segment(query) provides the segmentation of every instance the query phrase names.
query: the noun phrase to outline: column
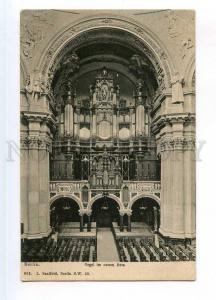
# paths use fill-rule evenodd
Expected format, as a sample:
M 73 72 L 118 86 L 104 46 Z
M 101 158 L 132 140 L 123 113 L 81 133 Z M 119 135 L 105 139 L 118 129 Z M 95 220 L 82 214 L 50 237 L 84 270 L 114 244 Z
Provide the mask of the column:
M 80 132 L 80 106 L 77 106 L 76 110 L 77 114 L 77 137 L 79 140 Z
M 116 111 L 116 137 L 118 140 L 119 134 L 119 110 L 117 106 Z
M 173 238 L 184 238 L 185 234 L 184 233 L 184 184 L 183 176 L 184 178 L 183 168 L 184 164 L 183 157 L 183 148 L 184 140 L 179 131 L 179 133 L 179 135 L 173 134 L 165 137 L 161 143 L 161 220 L 160 233 L 165 236 Z M 178 125 L 179 130 L 182 128 L 181 124 Z M 173 130 L 177 126 L 172 126 Z
M 127 231 L 130 232 L 131 232 L 131 213 L 127 213 L 128 222 Z
M 83 215 L 84 214 L 80 213 L 80 232 L 83 232 Z
M 154 218 L 154 232 L 157 233 L 158 231 L 158 209 L 155 205 L 153 208 Z
M 20 166 L 21 186 L 21 223 L 23 223 L 24 229 L 23 234 L 28 234 L 28 185 L 28 176 L 29 178 L 28 169 L 29 169 L 28 165 L 29 161 L 28 156 L 28 135 L 29 134 L 25 133 L 23 135 L 21 131 L 20 154 L 21 152 L 20 161 Z
M 88 219 L 87 230 L 89 232 L 91 232 L 91 215 L 88 215 Z
M 93 105 L 96 104 L 97 100 L 97 95 L 96 90 L 93 94 Z
M 64 134 L 64 113 L 61 113 L 60 118 L 60 124 L 59 128 L 60 126 L 59 131 L 59 136 L 63 136 Z
M 50 181 L 49 166 L 49 154 L 51 142 L 51 139 L 49 135 L 49 129 L 47 126 L 46 122 L 42 122 L 41 125 L 41 129 L 39 145 L 39 199 L 39 215 L 40 233 L 45 236 L 49 235 L 50 229 L 50 221 L 49 200 L 49 185 Z
M 195 210 L 196 212 L 195 203 L 195 178 L 196 174 L 195 169 L 196 164 L 194 163 L 196 162 L 195 155 L 195 138 L 194 136 L 190 136 L 185 139 L 184 164 L 184 201 L 185 199 L 184 208 L 184 220 L 185 238 L 195 238 Z
M 116 105 L 117 99 L 116 93 L 113 93 L 113 104 Z
M 34 131 L 34 136 L 32 131 L 29 135 L 29 166 L 28 189 L 28 237 L 31 238 L 36 238 L 40 237 L 39 211 L 39 204 L 40 200 L 39 189 L 39 153 L 38 148 L 39 138 L 39 134 L 37 135 Z M 34 126 L 34 127 L 38 126 L 40 129 L 40 123 L 36 124 L 30 124 L 29 126 L 30 128 Z
M 140 99 L 138 99 L 138 103 L 136 109 L 136 134 L 138 137 L 144 133 L 145 119 L 145 114 L 144 105 L 143 107 L 142 103 Z
M 73 136 L 73 126 L 74 120 L 73 111 L 72 100 L 72 96 L 70 91 L 68 91 L 67 95 L 65 108 L 64 112 L 64 116 L 65 134 L 68 135 Z
M 144 86 L 142 80 L 138 80 L 137 82 L 136 89 L 136 93 L 135 97 L 136 103 L 136 136 L 139 137 L 139 136 L 144 134 L 145 132 L 145 107 L 144 109 L 145 101 L 146 97 L 144 93 Z
M 116 138 L 117 132 L 117 119 L 116 112 L 116 108 L 114 108 L 113 113 L 113 138 Z
M 150 136 L 150 113 L 149 108 L 146 108 L 145 115 L 145 130 L 144 130 L 146 135 Z
M 41 113 L 28 113 L 24 113 L 24 117 L 28 123 L 28 135 L 26 138 L 26 142 L 28 146 L 28 177 L 26 181 L 22 183 L 21 191 L 22 189 L 24 193 L 27 193 L 27 206 L 25 204 L 27 220 L 25 228 L 25 236 L 29 239 L 40 238 L 48 236 L 50 232 L 50 222 L 49 199 L 49 186 L 50 182 L 49 175 L 49 153 L 51 141 L 50 130 L 48 126 L 50 120 Z
M 184 165 L 183 154 L 183 145 L 184 141 L 183 137 L 178 136 L 180 137 L 174 137 L 174 143 L 172 171 L 173 181 L 172 197 L 173 201 L 173 221 L 172 232 L 173 232 L 180 237 L 184 238 L 184 198 L 183 169 Z
M 161 141 L 160 143 L 161 155 L 161 211 L 160 209 L 161 218 L 160 231 L 162 235 L 165 235 L 167 230 L 170 226 L 170 223 L 172 223 L 172 190 L 173 182 L 172 184 L 173 177 L 171 173 L 172 168 L 171 164 L 173 161 L 172 157 L 171 159 L 172 153 L 172 143 L 171 134 L 168 133 L 171 129 L 169 125 L 167 125 L 166 131 L 168 132 Z
M 96 119 L 96 112 L 94 107 L 92 110 L 92 136 L 95 137 L 96 135 L 97 124 Z
M 134 107 L 130 106 L 130 137 L 133 138 L 134 138 L 133 125 L 133 108 Z
M 123 223 L 123 218 L 124 214 L 120 212 L 120 231 L 122 232 L 124 228 Z

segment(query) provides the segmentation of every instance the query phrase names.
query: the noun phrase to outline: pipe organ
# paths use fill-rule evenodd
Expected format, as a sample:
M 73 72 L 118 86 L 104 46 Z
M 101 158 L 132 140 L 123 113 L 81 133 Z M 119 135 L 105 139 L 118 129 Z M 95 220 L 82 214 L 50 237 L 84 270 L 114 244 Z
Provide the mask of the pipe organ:
M 151 121 L 150 107 L 148 101 L 148 94 L 145 84 L 139 79 L 134 86 L 134 93 L 130 100 L 121 96 L 121 88 L 113 73 L 104 68 L 98 72 L 93 82 L 89 88 L 89 94 L 81 97 L 77 97 L 72 82 L 68 83 L 62 97 L 58 115 L 59 121 L 51 158 L 51 180 L 88 180 L 93 188 L 120 188 L 124 180 L 159 180 L 160 172 L 159 168 L 160 164 L 156 155 L 156 146 L 154 138 L 151 133 L 150 125 Z M 81 84 L 85 85 L 85 81 Z

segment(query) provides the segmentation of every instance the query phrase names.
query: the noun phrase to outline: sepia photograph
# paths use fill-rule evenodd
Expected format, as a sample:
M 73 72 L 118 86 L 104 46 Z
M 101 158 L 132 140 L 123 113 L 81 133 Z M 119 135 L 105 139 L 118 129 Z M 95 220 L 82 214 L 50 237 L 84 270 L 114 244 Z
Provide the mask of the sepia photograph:
M 20 19 L 20 215 L 21 280 L 25 281 L 72 280 L 196 280 L 196 208 L 195 99 L 195 11 L 163 9 L 153 10 L 64 10 L 57 9 L 40 10 L 21 10 Z

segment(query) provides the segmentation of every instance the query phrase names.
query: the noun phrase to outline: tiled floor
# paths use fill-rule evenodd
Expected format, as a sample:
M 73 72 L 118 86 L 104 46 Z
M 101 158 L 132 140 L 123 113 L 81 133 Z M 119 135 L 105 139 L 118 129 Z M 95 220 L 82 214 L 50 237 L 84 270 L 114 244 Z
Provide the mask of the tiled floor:
M 111 230 L 111 228 L 98 228 L 97 237 L 97 261 L 100 262 L 115 262 L 119 261 L 119 258 L 115 242 L 113 234 Z

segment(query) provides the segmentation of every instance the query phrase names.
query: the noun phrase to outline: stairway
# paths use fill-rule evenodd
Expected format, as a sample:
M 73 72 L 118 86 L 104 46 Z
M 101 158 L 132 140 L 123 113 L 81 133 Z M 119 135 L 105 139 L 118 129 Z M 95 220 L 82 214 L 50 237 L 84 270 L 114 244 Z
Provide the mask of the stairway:
M 115 262 L 119 261 L 119 257 L 115 241 L 111 228 L 98 228 L 97 233 L 97 261 L 100 262 Z

